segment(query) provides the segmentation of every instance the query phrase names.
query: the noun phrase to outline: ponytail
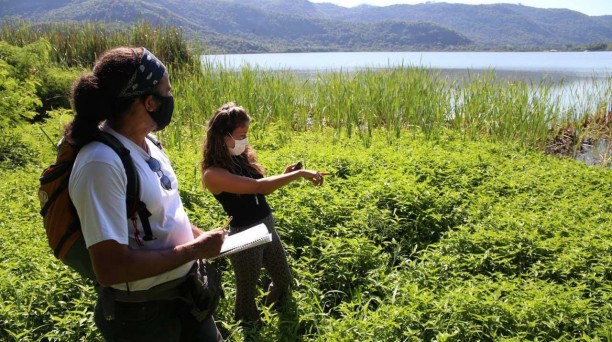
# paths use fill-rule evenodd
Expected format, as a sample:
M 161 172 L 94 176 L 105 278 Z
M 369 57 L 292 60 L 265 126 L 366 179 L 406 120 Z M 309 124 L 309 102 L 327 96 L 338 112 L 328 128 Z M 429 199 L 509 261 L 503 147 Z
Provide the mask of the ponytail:
M 99 125 L 106 120 L 117 120 L 129 110 L 130 106 L 138 96 L 121 97 L 119 91 L 125 88 L 134 74 L 143 55 L 144 48 L 136 48 L 120 47 L 104 52 L 94 66 L 93 72 L 82 76 L 74 82 L 71 93 L 72 103 L 75 114 L 74 120 L 67 126 L 64 133 L 67 141 L 82 146 L 91 141 L 95 135 L 99 133 Z
M 104 95 L 99 86 L 97 77 L 92 74 L 82 75 L 73 85 L 72 92 L 73 107 L 76 114 L 74 120 L 66 129 L 66 135 L 71 142 L 80 145 L 84 145 L 94 136 L 99 132 L 99 126 L 101 122 L 107 119 L 110 108 L 109 104 L 111 99 Z

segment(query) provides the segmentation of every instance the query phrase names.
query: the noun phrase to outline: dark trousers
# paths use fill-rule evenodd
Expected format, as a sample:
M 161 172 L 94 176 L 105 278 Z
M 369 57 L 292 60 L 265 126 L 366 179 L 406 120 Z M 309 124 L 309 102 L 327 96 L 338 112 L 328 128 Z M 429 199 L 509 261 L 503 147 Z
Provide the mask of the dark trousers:
M 113 342 L 128 342 L 145 341 L 149 342 L 208 341 L 224 341 L 216 326 L 213 317 L 200 323 L 190 314 L 188 306 L 180 300 L 165 300 L 137 303 L 115 302 L 114 312 L 115 320 L 106 320 L 103 314 L 100 300 L 97 301 L 94 316 L 95 323 L 106 341 Z
M 252 224 L 254 225 L 261 222 L 265 223 L 273 238 L 272 242 L 253 248 L 245 250 L 229 256 L 234 269 L 236 286 L 235 319 L 250 323 L 255 323 L 260 321 L 259 314 L 255 301 L 257 294 L 257 286 L 262 266 L 266 269 L 272 281 L 268 289 L 269 293 L 266 299 L 266 304 L 272 304 L 283 298 L 289 292 L 291 281 L 291 272 L 286 257 L 285 251 L 280 240 L 279 236 L 274 227 L 274 221 L 272 215 L 270 215 L 263 220 Z M 230 229 L 230 235 L 243 230 L 249 227 L 232 227 Z

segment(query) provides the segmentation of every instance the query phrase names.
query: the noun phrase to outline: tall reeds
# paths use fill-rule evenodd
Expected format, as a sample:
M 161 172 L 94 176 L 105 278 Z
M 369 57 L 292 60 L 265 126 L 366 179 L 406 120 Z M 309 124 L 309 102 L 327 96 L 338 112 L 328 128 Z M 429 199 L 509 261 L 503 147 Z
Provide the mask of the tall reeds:
M 310 130 L 325 127 L 333 127 L 338 137 L 342 134 L 360 139 L 368 145 L 375 130 L 384 130 L 389 139 L 397 139 L 408 134 L 422 134 L 429 139 L 439 138 L 446 129 L 457 131 L 468 140 L 485 139 L 493 141 L 508 141 L 544 150 L 554 136 L 557 128 L 570 122 L 578 123 L 595 114 L 596 110 L 579 110 L 571 105 L 561 105 L 561 97 L 566 95 L 553 92 L 556 83 L 545 79 L 535 82 L 500 78 L 492 71 L 466 74 L 463 78 L 449 77 L 441 72 L 417 67 L 400 67 L 382 70 L 365 69 L 357 72 L 329 72 L 303 77 L 290 72 L 265 70 L 247 66 L 239 70 L 226 69 L 223 65 L 204 61 L 202 73 L 182 79 L 176 79 L 173 84 L 184 102 L 186 126 L 203 126 L 214 110 L 224 102 L 233 101 L 243 106 L 253 114 L 255 124 L 261 128 L 272 126 L 288 131 Z M 589 96 L 589 101 L 600 107 L 606 104 L 601 98 L 609 95 L 598 92 Z
M 171 80 L 176 98 L 176 113 L 172 128 L 162 133 L 172 143 L 181 145 L 181 140 L 201 137 L 203 128 L 215 109 L 230 100 L 244 107 L 253 115 L 254 135 L 260 130 L 275 129 L 280 141 L 290 139 L 291 132 L 332 127 L 337 141 L 343 134 L 358 138 L 369 146 L 374 131 L 384 131 L 389 140 L 420 134 L 429 139 L 439 139 L 447 129 L 458 132 L 466 139 L 486 139 L 496 141 L 509 141 L 544 150 L 567 129 L 573 130 L 572 144 L 575 148 L 590 135 L 597 133 L 610 139 L 610 122 L 598 119 L 612 97 L 612 76 L 594 83 L 597 87 L 569 90 L 588 94 L 582 100 L 566 104 L 561 101 L 569 95 L 558 92 L 559 85 L 545 79 L 537 83 L 498 77 L 494 72 L 469 72 L 461 78 L 421 67 L 401 66 L 385 69 L 367 69 L 351 72 L 341 71 L 302 75 L 287 71 L 273 71 L 247 65 L 239 70 L 228 68 L 222 62 L 200 61 L 201 49 L 195 48 L 185 40 L 181 28 L 163 27 L 141 22 L 132 27 L 121 27 L 92 22 L 65 24 L 33 24 L 18 20 L 1 23 L 0 38 L 14 45 L 23 45 L 41 38 L 48 40 L 53 48 L 51 59 L 60 66 L 89 67 L 102 51 L 118 45 L 147 46 L 170 67 Z
M 190 50 L 189 46 L 184 38 L 182 29 L 172 26 L 155 26 L 148 22 L 142 21 L 132 26 L 121 26 L 117 24 L 106 24 L 102 22 L 43 23 L 33 23 L 23 20 L 3 20 L 0 30 L 0 39 L 12 45 L 22 46 L 41 39 L 47 40 L 52 47 L 51 61 L 59 65 L 73 67 L 90 67 L 102 51 L 119 46 L 143 46 L 152 51 L 169 66 L 179 70 L 193 66 L 199 51 Z
M 544 80 L 536 84 L 513 80 L 502 80 L 496 77 L 492 70 L 481 74 L 477 73 L 469 73 L 459 86 L 455 86 L 453 101 L 454 105 L 452 118 L 448 122 L 449 127 L 460 131 L 464 136 L 474 139 L 480 137 L 488 137 L 492 140 L 506 140 L 515 141 L 528 146 L 545 147 L 548 133 L 558 114 L 557 100 L 550 97 L 551 82 Z

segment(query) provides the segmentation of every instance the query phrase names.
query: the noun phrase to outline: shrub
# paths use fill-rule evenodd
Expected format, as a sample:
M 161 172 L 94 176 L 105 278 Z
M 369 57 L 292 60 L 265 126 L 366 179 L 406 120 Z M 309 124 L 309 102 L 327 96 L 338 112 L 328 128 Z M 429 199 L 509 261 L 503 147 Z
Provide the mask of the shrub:
M 22 48 L 14 47 L 0 40 L 0 97 L 3 99 L 0 102 L 0 110 L 3 114 L 0 117 L 0 128 L 7 129 L 29 120 L 33 119 L 36 114 L 36 110 L 42 103 L 37 95 L 36 88 L 40 83 L 40 71 L 44 64 L 46 57 L 50 48 L 47 42 L 41 41 L 36 42 Z

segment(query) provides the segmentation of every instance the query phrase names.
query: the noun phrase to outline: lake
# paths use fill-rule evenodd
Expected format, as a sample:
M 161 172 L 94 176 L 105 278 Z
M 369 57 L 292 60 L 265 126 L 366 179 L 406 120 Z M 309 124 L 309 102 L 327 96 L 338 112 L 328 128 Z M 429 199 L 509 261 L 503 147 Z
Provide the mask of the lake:
M 245 66 L 277 71 L 288 70 L 309 77 L 321 72 L 340 71 L 352 72 L 364 69 L 382 69 L 400 66 L 409 67 L 421 67 L 441 70 L 444 75 L 459 76 L 484 70 L 493 70 L 499 78 L 519 79 L 536 83 L 545 78 L 556 83 L 550 95 L 561 101 L 560 106 L 561 110 L 571 107 L 591 113 L 601 101 L 609 103 L 608 111 L 612 112 L 612 51 L 598 52 L 563 52 L 543 51 L 541 52 L 331 52 L 309 53 L 281 53 L 208 55 L 202 56 L 202 62 L 220 66 L 232 70 L 239 70 Z M 581 154 L 578 158 L 590 164 L 597 164 L 598 148 Z M 605 150 L 607 143 L 601 148 Z
M 460 76 L 470 72 L 493 70 L 498 77 L 524 80 L 528 82 L 538 82 L 544 78 L 557 84 L 552 90 L 551 96 L 560 99 L 561 108 L 575 107 L 588 112 L 602 101 L 612 103 L 611 81 L 612 75 L 612 51 L 592 52 L 559 52 L 543 51 L 541 52 L 328 52 L 207 55 L 202 56 L 203 63 L 209 63 L 233 70 L 239 70 L 246 65 L 267 70 L 289 70 L 306 77 L 313 76 L 320 72 L 339 71 L 353 72 L 362 69 L 382 69 L 400 66 L 409 67 L 421 67 L 441 70 L 445 75 Z
M 447 70 L 475 70 L 492 69 L 502 72 L 521 72 L 547 74 L 559 74 L 574 77 L 608 77 L 612 75 L 612 51 L 604 52 L 334 52 L 312 53 L 282 53 L 248 54 L 208 55 L 202 56 L 203 61 L 221 64 L 230 69 L 238 69 L 246 65 L 256 66 L 263 69 L 280 70 L 290 70 L 300 72 L 327 71 L 351 71 L 367 68 L 386 68 L 400 66 L 417 66 Z
M 202 62 L 222 66 L 227 69 L 238 70 L 247 65 L 261 69 L 278 71 L 289 70 L 310 78 L 320 72 L 339 71 L 353 72 L 363 69 L 382 69 L 400 66 L 409 67 L 420 67 L 441 70 L 445 76 L 458 77 L 466 74 L 486 70 L 493 70 L 498 77 L 523 80 L 527 82 L 538 82 L 544 78 L 551 81 L 555 84 L 551 92 L 551 98 L 560 99 L 561 108 L 575 107 L 580 111 L 591 111 L 601 102 L 612 103 L 611 83 L 612 77 L 612 51 L 568 52 L 538 51 L 540 52 L 324 52 L 206 55 L 202 56 Z
M 541 52 L 336 52 L 290 53 L 206 55 L 202 57 L 203 63 L 211 63 L 232 70 L 239 70 L 246 65 L 268 70 L 288 70 L 304 75 L 315 75 L 319 72 L 340 71 L 352 72 L 362 69 L 382 69 L 400 66 L 438 69 L 447 75 L 462 75 L 473 71 L 493 70 L 498 77 L 537 82 L 544 78 L 561 85 L 553 94 L 561 94 L 563 108 L 578 103 L 583 107 L 584 97 L 593 100 L 593 91 L 599 94 L 594 97 L 607 96 L 612 74 L 612 51 L 592 52 L 559 52 L 543 51 Z

